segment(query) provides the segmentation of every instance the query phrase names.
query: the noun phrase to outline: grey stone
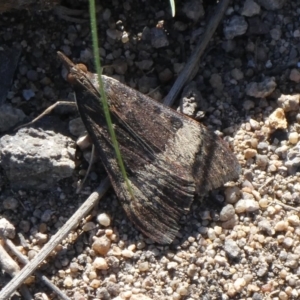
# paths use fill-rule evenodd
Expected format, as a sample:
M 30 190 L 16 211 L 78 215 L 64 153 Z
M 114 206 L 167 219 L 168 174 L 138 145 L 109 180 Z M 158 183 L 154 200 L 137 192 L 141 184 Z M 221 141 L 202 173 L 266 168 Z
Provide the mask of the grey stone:
M 220 213 L 220 221 L 227 221 L 232 218 L 233 218 L 235 214 L 235 210 L 233 206 L 234 205 L 228 204 L 227 205 L 223 207 Z
M 242 15 L 246 16 L 247 17 L 251 17 L 260 13 L 260 7 L 255 1 L 251 0 L 246 0 L 243 7 L 242 11 Z
M 200 18 L 204 16 L 205 12 L 202 4 L 201 1 L 197 0 L 190 0 L 185 3 L 182 10 L 185 15 L 190 19 L 195 22 L 197 22 Z
M 0 108 L 0 132 L 4 132 L 7 131 L 23 121 L 26 116 L 21 109 L 14 108 L 9 104 L 3 104 Z
M 54 184 L 61 179 L 66 178 L 71 176 L 75 167 L 74 159 L 75 153 L 75 144 L 73 140 L 59 133 L 55 133 L 51 131 L 44 131 L 40 129 L 28 128 L 23 128 L 13 135 L 5 135 L 0 140 L 0 166 L 4 169 L 7 176 L 13 189 L 28 189 L 33 188 L 43 190 L 51 189 Z
M 159 28 L 152 28 L 151 31 L 151 43 L 152 47 L 156 48 L 156 49 L 168 46 L 169 44 L 169 42 L 166 34 L 164 30 Z
M 281 9 L 285 3 L 287 1 L 285 0 L 256 0 L 256 2 L 266 9 L 269 10 L 274 10 Z
M 200 92 L 197 87 L 197 84 L 193 81 L 187 85 L 184 89 L 180 100 L 180 106 L 177 110 L 189 116 L 195 116 L 198 108 L 205 111 L 207 107 L 207 103 L 203 98 Z
M 289 95 L 282 94 L 278 99 L 277 102 L 279 107 L 284 108 L 282 109 L 286 112 L 293 111 L 298 111 L 299 109 L 300 96 L 299 94 Z
M 247 85 L 246 89 L 246 93 L 249 97 L 250 96 L 257 98 L 264 98 L 270 95 L 275 89 L 277 85 L 275 81 L 275 78 L 271 77 L 272 78 L 265 78 L 265 80 L 261 82 L 252 82 Z
M 37 81 L 38 79 L 38 75 L 37 71 L 33 70 L 29 70 L 26 75 L 29 80 L 32 81 Z
M 77 137 L 85 134 L 86 133 L 86 129 L 81 118 L 80 117 L 69 121 L 69 130 L 71 134 Z
M 262 220 L 258 222 L 258 228 L 262 231 L 266 232 L 267 234 L 272 236 L 273 235 L 275 234 L 275 231 L 273 227 L 269 221 L 267 220 Z
M 234 37 L 242 35 L 247 31 L 248 25 L 244 17 L 235 15 L 225 24 L 223 31 L 226 39 L 233 39 Z
M 267 155 L 263 155 L 257 154 L 256 157 L 256 161 L 257 167 L 258 165 L 261 169 L 265 169 L 268 164 L 268 160 L 269 162 Z
M 230 239 L 226 239 L 225 242 L 224 249 L 228 257 L 235 259 L 237 259 L 240 255 L 241 251 L 237 244 L 234 240 Z

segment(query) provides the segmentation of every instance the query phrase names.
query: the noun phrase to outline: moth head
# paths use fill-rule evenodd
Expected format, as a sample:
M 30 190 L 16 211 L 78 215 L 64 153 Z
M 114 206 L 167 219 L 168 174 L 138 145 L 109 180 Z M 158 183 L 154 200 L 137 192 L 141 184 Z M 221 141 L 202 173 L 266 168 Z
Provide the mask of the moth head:
M 88 71 L 86 65 L 79 63 L 81 64 L 77 64 L 70 69 L 70 71 L 67 76 L 67 81 L 71 84 L 75 84 L 78 79 L 78 74 L 85 75 L 86 75 Z

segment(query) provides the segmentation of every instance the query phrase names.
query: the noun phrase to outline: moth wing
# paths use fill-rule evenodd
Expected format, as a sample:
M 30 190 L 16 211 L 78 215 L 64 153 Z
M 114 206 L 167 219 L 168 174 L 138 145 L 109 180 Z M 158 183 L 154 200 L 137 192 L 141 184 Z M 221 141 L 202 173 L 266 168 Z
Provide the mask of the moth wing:
M 236 179 L 239 173 L 237 160 L 221 140 L 204 126 L 172 110 L 111 78 L 103 76 L 105 90 L 113 117 L 113 122 L 125 166 L 133 193 L 133 197 L 129 192 L 118 166 L 99 100 L 96 96 L 80 86 L 75 86 L 76 100 L 81 117 L 93 141 L 111 180 L 113 186 L 129 218 L 139 230 L 155 241 L 163 244 L 172 242 L 179 229 L 179 219 L 188 212 L 196 192 L 203 194 L 212 188 L 219 187 L 227 181 Z

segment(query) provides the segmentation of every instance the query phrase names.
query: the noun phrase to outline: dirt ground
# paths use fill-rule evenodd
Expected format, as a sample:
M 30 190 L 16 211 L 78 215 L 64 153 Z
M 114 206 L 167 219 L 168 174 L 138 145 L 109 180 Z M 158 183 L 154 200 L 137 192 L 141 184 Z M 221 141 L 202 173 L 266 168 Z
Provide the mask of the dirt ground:
M 300 159 L 299 127 L 300 83 L 299 57 L 300 47 L 300 1 L 268 0 L 232 0 L 223 18 L 195 69 L 193 76 L 172 107 L 201 122 L 225 139 L 236 156 L 242 168 L 242 173 L 238 182 L 210 192 L 204 199 L 195 199 L 188 214 L 182 216 L 180 232 L 172 244 L 165 246 L 154 243 L 135 229 L 128 219 L 112 189 L 101 200 L 98 205 L 56 249 L 39 270 L 71 299 L 191 300 L 204 299 L 300 299 L 300 221 L 299 217 L 300 187 L 299 173 Z M 15 126 L 31 120 L 59 100 L 74 101 L 72 88 L 65 80 L 66 73 L 57 57 L 56 51 L 61 51 L 75 62 L 83 62 L 94 72 L 88 5 L 87 1 L 38 2 L 11 10 L 0 1 L 0 79 L 0 122 L 1 136 L 0 163 L 1 169 L 0 215 L 15 227 L 14 244 L 31 260 L 107 175 L 99 159 L 95 162 L 82 192 L 76 195 L 76 185 L 86 174 L 91 148 L 82 150 L 74 143 L 83 130 L 76 109 L 59 108 L 36 124 L 18 134 L 12 131 Z M 172 18 L 168 1 L 115 0 L 97 3 L 97 10 L 100 52 L 104 73 L 161 102 L 168 93 L 205 31 L 206 25 L 216 9 L 217 1 L 176 1 L 176 16 Z M 4 150 L 4 136 L 6 143 L 13 140 L 12 151 L 24 146 L 27 134 L 52 143 L 48 158 L 30 147 L 20 156 L 9 156 Z M 60 299 L 33 275 L 28 281 L 27 286 L 34 299 Z M 0 276 L 1 289 L 9 282 L 10 278 L 5 271 Z M 12 177 L 12 166 L 17 158 L 21 167 Z M 40 169 L 47 170 L 33 179 L 30 175 Z M 68 149 L 64 155 L 54 153 L 60 147 Z M 61 157 L 65 160 L 63 173 L 58 162 Z M 26 299 L 17 292 L 12 299 Z M 99 242 L 101 250 L 95 248 L 95 241 Z

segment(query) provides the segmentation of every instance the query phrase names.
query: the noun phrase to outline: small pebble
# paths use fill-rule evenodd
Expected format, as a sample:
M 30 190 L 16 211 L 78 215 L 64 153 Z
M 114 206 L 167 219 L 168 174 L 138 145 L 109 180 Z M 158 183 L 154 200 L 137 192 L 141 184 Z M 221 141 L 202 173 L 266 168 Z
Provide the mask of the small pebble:
M 92 248 L 93 250 L 101 255 L 105 256 L 109 250 L 111 245 L 111 241 L 105 236 L 101 236 L 103 237 L 97 238 L 95 239 L 92 245 Z
M 235 205 L 235 212 L 239 214 L 240 213 L 249 212 L 253 212 L 259 210 L 259 205 L 257 201 L 250 199 L 240 199 Z
M 122 249 L 121 255 L 126 258 L 132 258 L 134 256 L 134 252 L 130 250 L 126 249 L 124 249 L 123 251 Z
M 177 262 L 170 262 L 167 264 L 167 268 L 168 270 L 175 269 L 177 268 L 178 264 Z
M 71 276 L 67 276 L 64 281 L 63 284 L 65 287 L 69 288 L 73 286 L 73 280 Z
M 300 71 L 299 73 L 298 69 L 292 69 L 290 73 L 289 79 L 294 82 L 299 83 L 300 81 Z
M 245 150 L 244 153 L 245 159 L 249 159 L 255 157 L 257 154 L 257 150 L 249 148 Z
M 267 78 L 263 81 L 258 83 L 259 82 L 252 82 L 247 85 L 246 89 L 246 93 L 249 97 L 250 96 L 257 98 L 264 98 L 270 95 L 275 89 L 277 85 L 274 78 L 273 77 L 271 78 Z
M 226 39 L 233 39 L 234 37 L 242 35 L 247 31 L 248 25 L 244 17 L 236 15 L 235 15 L 230 18 L 230 20 L 224 25 L 223 29 L 224 33 Z
M 149 263 L 147 262 L 141 262 L 140 264 L 139 262 L 138 269 L 143 272 L 150 270 L 149 269 Z
M 99 288 L 101 285 L 101 281 L 98 279 L 94 279 L 90 282 L 90 286 L 95 289 Z
M 299 137 L 297 132 L 292 132 L 290 133 L 289 134 L 289 143 L 293 144 L 297 144 Z
M 243 7 L 241 14 L 247 17 L 252 17 L 252 16 L 260 14 L 260 6 L 253 0 L 246 0 Z
M 82 230 L 85 232 L 87 232 L 96 228 L 96 224 L 93 222 L 89 222 L 85 223 L 82 227 Z
M 96 269 L 102 270 L 106 270 L 108 269 L 108 265 L 105 259 L 101 257 L 96 257 L 93 263 L 93 267 Z
M 234 217 L 235 213 L 235 210 L 232 204 L 227 204 L 227 205 L 223 207 L 220 213 L 220 221 L 226 221 Z
M 105 213 L 102 213 L 97 216 L 97 221 L 102 225 L 106 227 L 110 225 L 111 221 L 109 216 Z
M 240 190 L 237 186 L 232 186 L 234 187 L 227 187 L 225 190 L 225 194 L 226 202 L 232 204 L 236 203 L 240 198 L 241 195 Z
M 274 228 L 276 232 L 277 231 L 286 231 L 288 228 L 288 223 L 285 221 L 280 221 L 276 223 Z
M 287 122 L 284 111 L 282 108 L 278 108 L 270 115 L 268 120 L 269 120 L 270 127 L 276 129 L 286 129 L 287 127 Z
M 3 208 L 6 209 L 11 210 L 15 210 L 18 206 L 19 205 L 18 201 L 14 198 L 12 197 L 8 197 L 10 198 L 5 198 L 3 201 Z
M 290 225 L 293 226 L 299 226 L 300 224 L 300 220 L 298 215 L 292 215 L 287 217 L 289 218 L 287 219 Z

